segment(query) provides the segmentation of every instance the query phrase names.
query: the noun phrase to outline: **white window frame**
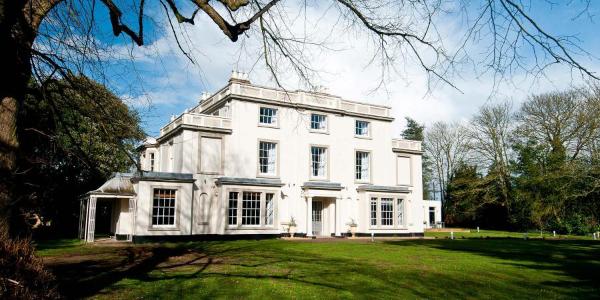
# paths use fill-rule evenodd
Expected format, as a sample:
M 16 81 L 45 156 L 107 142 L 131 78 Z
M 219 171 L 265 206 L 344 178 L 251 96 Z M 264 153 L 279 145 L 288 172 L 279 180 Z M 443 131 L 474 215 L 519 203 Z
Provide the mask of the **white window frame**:
M 257 177 L 264 177 L 275 178 L 279 177 L 279 162 L 280 152 L 279 141 L 259 139 L 257 149 Z M 273 172 L 269 172 L 265 173 L 262 172 L 261 163 L 261 145 L 264 144 L 274 144 L 275 146 L 273 168 L 274 168 Z M 269 168 L 269 163 L 267 160 L 267 172 Z
M 378 197 L 369 197 L 369 226 L 372 227 L 377 227 L 378 223 Z
M 355 122 L 354 131 L 355 137 L 364 138 L 369 138 L 371 137 L 372 125 L 370 121 L 363 120 L 359 119 L 356 119 Z M 366 124 L 366 133 L 359 134 L 358 130 L 359 128 L 359 123 L 363 123 Z
M 355 166 L 354 171 L 354 178 L 356 182 L 361 183 L 367 183 L 371 182 L 372 166 L 372 152 L 367 150 L 357 149 L 354 155 Z M 359 154 L 366 154 L 366 175 L 364 174 L 365 170 L 363 165 L 363 161 L 361 158 L 361 164 L 359 170 Z M 360 178 L 358 178 L 360 174 Z
M 367 194 L 368 203 L 369 229 L 406 229 L 406 224 L 407 218 L 406 211 L 407 199 L 405 196 L 394 194 Z M 392 225 L 383 225 L 382 220 L 382 206 L 381 201 L 383 199 L 391 199 L 392 205 L 391 217 Z M 373 223 L 373 212 L 376 216 L 375 225 Z M 400 223 L 399 219 L 400 214 L 402 215 L 402 219 Z M 372 210 L 375 203 L 375 212 Z M 403 203 L 400 207 L 399 203 Z
M 264 219 L 264 225 L 267 226 L 273 226 L 275 214 L 275 194 L 266 192 L 265 194 L 264 192 L 265 199 L 264 212 L 265 210 Z M 271 197 L 268 196 L 271 195 Z
M 311 113 L 310 116 L 309 124 L 309 128 L 311 132 L 322 133 L 328 133 L 329 123 L 327 114 L 317 113 Z M 316 116 L 323 118 L 320 121 L 323 123 L 317 122 L 313 122 L 313 117 Z M 313 124 L 322 124 L 323 128 L 313 128 Z
M 262 223 L 262 211 L 264 207 L 263 202 L 262 192 L 252 191 L 244 191 L 240 194 L 242 194 L 241 200 L 238 205 L 238 208 L 240 208 L 241 218 L 238 222 L 241 226 L 248 227 L 260 227 Z M 244 224 L 245 220 L 255 220 L 255 222 Z M 245 203 L 253 204 L 248 207 L 244 207 Z M 252 214 L 243 215 L 245 212 L 255 212 Z M 246 199 L 246 195 L 253 195 L 248 199 Z M 253 196 L 257 196 L 257 198 L 251 197 Z
M 150 209 L 150 220 L 149 224 L 151 229 L 166 229 L 168 230 L 177 229 L 178 225 L 179 203 L 179 187 L 161 186 L 151 186 L 152 193 Z M 154 224 L 154 209 L 155 191 L 157 190 L 169 190 L 174 191 L 174 201 L 175 201 L 173 209 L 174 209 L 173 218 L 173 224 Z M 166 215 L 162 214 L 163 218 Z
M 249 188 L 235 187 L 227 189 L 226 190 L 225 194 L 227 206 L 227 230 L 233 230 L 256 229 L 260 230 L 265 229 L 275 229 L 276 227 L 278 200 L 278 190 Z M 243 203 L 244 193 L 255 193 L 259 194 L 259 200 L 260 206 L 258 218 L 259 224 L 243 224 Z M 231 213 L 234 209 L 229 206 L 234 202 L 237 204 L 235 211 L 235 224 L 231 224 L 230 219 Z M 271 218 L 268 217 L 269 209 L 267 198 L 267 194 L 272 194 L 271 203 L 272 203 Z M 237 193 L 237 197 L 236 201 L 230 201 L 231 193 Z M 270 225 L 268 221 L 272 221 Z
M 238 215 L 240 196 L 240 192 L 238 191 L 229 191 L 227 194 L 227 205 L 228 203 L 227 212 L 227 222 L 228 226 L 236 226 L 238 223 Z M 232 206 L 232 202 L 234 202 L 236 206 L 232 207 Z M 235 194 L 235 198 L 231 198 L 233 194 Z
M 329 159 L 330 155 L 328 146 L 320 145 L 310 145 L 309 152 L 309 168 L 310 176 L 311 180 L 328 180 L 329 176 Z M 314 156 L 313 153 L 313 149 L 321 149 L 325 150 L 321 153 L 321 157 L 324 157 L 324 160 L 322 168 L 318 168 L 323 170 L 323 175 L 314 175 L 314 165 L 313 160 Z
M 395 227 L 396 222 L 395 221 L 395 204 L 396 198 L 387 197 L 383 196 L 385 197 L 379 197 L 379 215 L 378 215 L 380 222 L 380 226 L 383 227 Z M 391 210 L 384 210 L 384 203 L 388 205 L 385 206 L 387 206 L 391 204 Z M 388 221 L 392 224 L 384 224 L 384 220 L 390 220 Z
M 279 109 L 274 107 L 268 106 L 259 106 L 258 113 L 258 122 L 259 126 L 271 127 L 276 128 L 279 126 Z M 263 109 L 266 110 L 270 110 L 273 112 L 272 115 L 263 114 Z M 270 123 L 264 122 L 264 118 L 270 118 L 271 122 Z
M 155 164 L 156 153 L 154 151 L 150 151 L 149 154 L 149 163 L 150 167 L 149 170 L 150 172 L 154 172 L 155 166 L 154 168 Z

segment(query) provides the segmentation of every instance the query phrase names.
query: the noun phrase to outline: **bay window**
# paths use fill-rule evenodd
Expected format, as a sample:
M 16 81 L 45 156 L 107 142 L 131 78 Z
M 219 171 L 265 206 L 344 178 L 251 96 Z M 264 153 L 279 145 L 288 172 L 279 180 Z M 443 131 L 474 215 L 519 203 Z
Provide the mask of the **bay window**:
M 276 211 L 275 194 L 274 192 L 253 191 L 229 191 L 228 196 L 228 209 L 228 221 L 227 223 L 229 227 L 247 227 L 254 228 L 273 227 L 275 216 Z
M 370 197 L 369 207 L 370 227 L 373 228 L 403 228 L 405 224 L 405 215 L 404 198 L 384 196 L 386 197 Z

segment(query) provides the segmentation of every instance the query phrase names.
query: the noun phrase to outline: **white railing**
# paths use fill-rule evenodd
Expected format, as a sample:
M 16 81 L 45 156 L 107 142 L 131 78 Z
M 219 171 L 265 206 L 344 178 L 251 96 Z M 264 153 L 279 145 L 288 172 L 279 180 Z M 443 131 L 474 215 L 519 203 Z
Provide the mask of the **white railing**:
M 422 151 L 421 142 L 419 141 L 410 140 L 398 139 L 392 139 L 392 148 L 397 149 L 405 150 L 418 151 Z
M 297 104 L 341 110 L 354 113 L 372 115 L 380 117 L 390 117 L 390 107 L 344 100 L 339 97 L 320 93 L 315 93 L 303 91 L 286 91 L 270 88 L 237 83 L 232 83 L 227 86 L 205 100 L 201 102 L 199 109 L 195 109 L 195 112 L 203 111 L 211 105 L 229 95 L 233 95 L 251 97 L 263 100 L 268 100 L 288 103 Z
M 231 129 L 231 120 L 225 117 L 192 113 L 184 113 L 178 117 L 165 126 L 160 130 L 160 135 L 162 136 L 167 133 L 174 129 L 180 125 L 189 125 L 193 126 L 210 128 L 223 129 Z

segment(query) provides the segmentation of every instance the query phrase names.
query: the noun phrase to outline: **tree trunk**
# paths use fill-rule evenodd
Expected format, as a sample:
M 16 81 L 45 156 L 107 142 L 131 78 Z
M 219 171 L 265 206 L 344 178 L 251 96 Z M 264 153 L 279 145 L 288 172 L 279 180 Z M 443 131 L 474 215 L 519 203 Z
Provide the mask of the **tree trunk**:
M 31 74 L 31 56 L 32 46 L 35 35 L 28 22 L 24 12 L 26 1 L 18 0 L 0 0 L 0 42 L 4 54 L 0 56 L 0 63 L 3 67 L 4 79 L 0 87 L 0 216 L 1 230 L 14 234 L 23 229 L 12 225 L 18 216 L 12 205 L 16 202 L 13 188 L 16 181 L 16 156 L 19 145 L 17 133 L 17 120 L 20 106 L 24 99 L 27 87 Z

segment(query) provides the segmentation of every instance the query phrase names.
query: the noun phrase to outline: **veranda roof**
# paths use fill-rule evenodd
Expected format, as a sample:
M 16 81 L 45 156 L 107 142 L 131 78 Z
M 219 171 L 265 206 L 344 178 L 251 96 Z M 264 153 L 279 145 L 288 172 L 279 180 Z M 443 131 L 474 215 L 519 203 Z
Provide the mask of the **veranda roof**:
M 126 196 L 131 195 L 135 195 L 135 193 L 131 179 L 134 175 L 131 173 L 114 173 L 112 177 L 109 179 L 101 186 L 97 189 L 89 192 L 89 194 L 101 194 L 122 195 Z

